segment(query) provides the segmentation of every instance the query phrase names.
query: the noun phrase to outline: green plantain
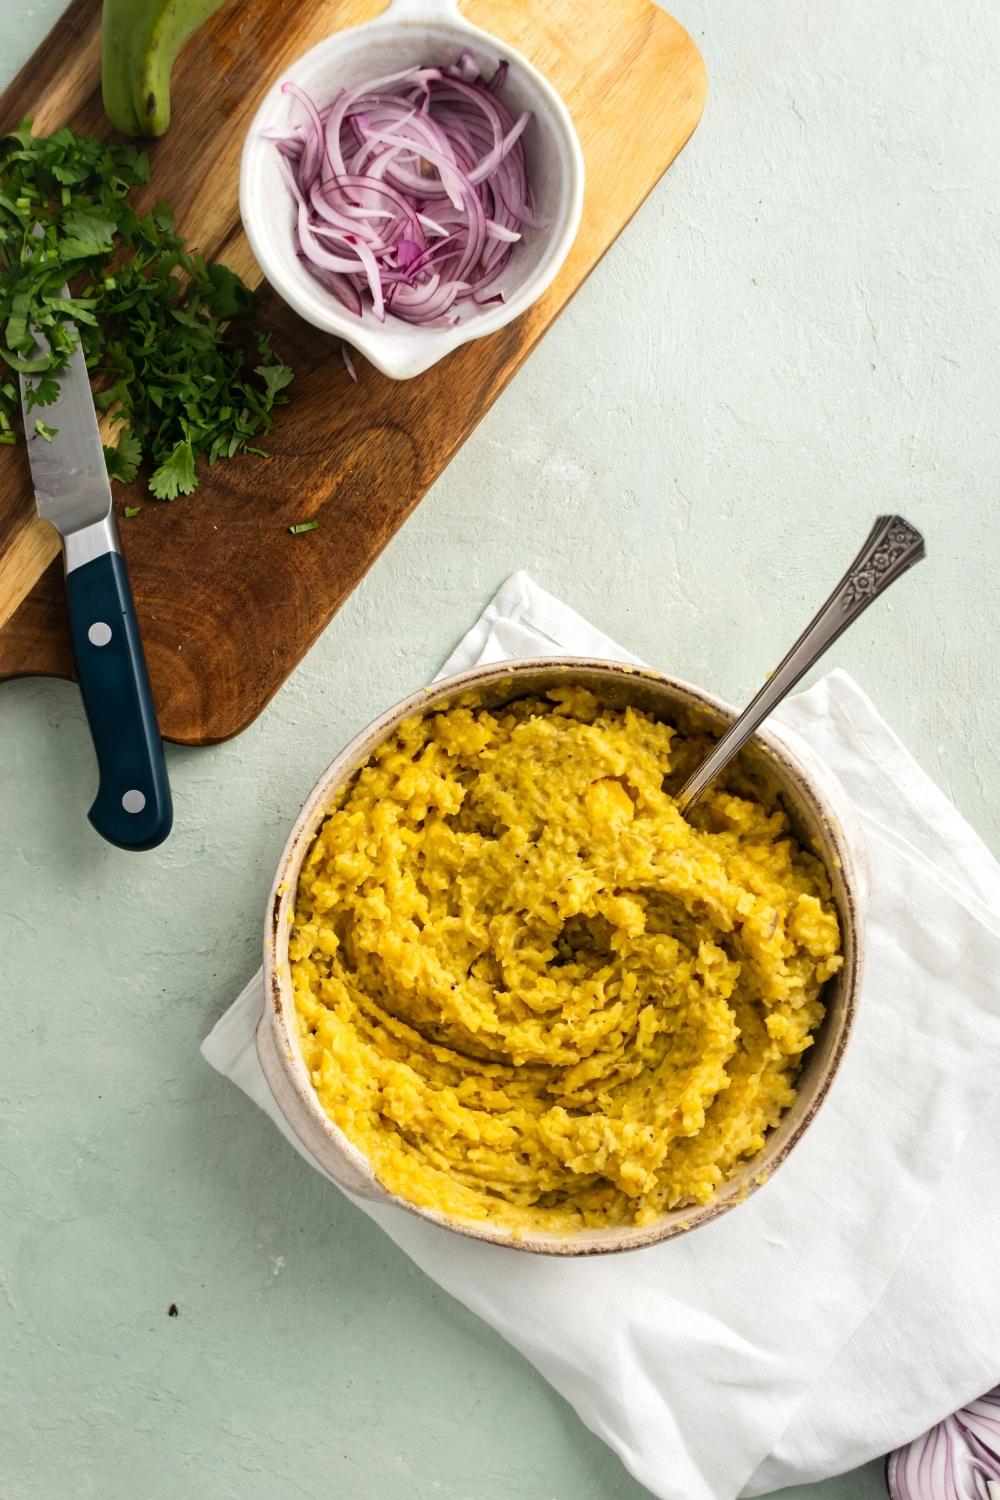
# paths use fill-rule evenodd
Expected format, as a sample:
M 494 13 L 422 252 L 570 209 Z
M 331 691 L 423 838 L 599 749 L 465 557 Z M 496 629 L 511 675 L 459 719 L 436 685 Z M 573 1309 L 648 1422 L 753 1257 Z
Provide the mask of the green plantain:
M 170 124 L 170 79 L 175 58 L 189 37 L 218 9 L 222 0 L 103 0 L 102 39 L 102 90 L 105 109 L 112 126 L 127 136 L 161 136 Z

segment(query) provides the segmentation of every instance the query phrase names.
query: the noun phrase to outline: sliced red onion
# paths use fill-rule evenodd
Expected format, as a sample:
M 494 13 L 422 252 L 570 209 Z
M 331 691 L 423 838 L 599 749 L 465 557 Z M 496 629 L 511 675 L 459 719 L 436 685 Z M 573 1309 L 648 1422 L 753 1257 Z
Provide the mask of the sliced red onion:
M 419 324 L 458 322 L 460 307 L 478 308 L 504 299 L 494 288 L 525 228 L 542 227 L 534 214 L 522 137 L 530 115 L 512 116 L 500 97 L 509 67 L 502 61 L 490 81 L 483 80 L 473 55 L 464 51 L 449 68 L 416 67 L 340 93 L 322 109 L 299 87 L 288 82 L 283 88 L 303 111 L 303 120 L 282 136 L 272 132 L 284 178 L 295 200 L 299 256 L 321 285 L 359 317 L 367 307 L 380 322 L 388 314 Z
M 998 1387 L 949 1417 L 921 1437 L 893 1453 L 887 1461 L 886 1482 L 892 1500 L 1000 1500 L 1000 1391 Z

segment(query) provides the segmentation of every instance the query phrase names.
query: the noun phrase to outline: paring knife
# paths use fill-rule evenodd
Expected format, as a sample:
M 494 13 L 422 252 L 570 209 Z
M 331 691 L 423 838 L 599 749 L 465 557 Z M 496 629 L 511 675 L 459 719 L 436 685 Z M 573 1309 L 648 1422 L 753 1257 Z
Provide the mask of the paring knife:
M 96 830 L 112 843 L 126 849 L 150 849 L 165 840 L 172 825 L 172 804 L 163 751 L 130 586 L 120 547 L 109 482 L 88 373 L 82 349 L 77 342 L 65 369 L 55 376 L 60 388 L 55 402 L 27 408 L 27 395 L 33 376 L 20 376 L 28 454 L 38 513 L 53 524 L 62 536 L 72 640 L 80 687 L 98 761 L 99 789 L 88 816 Z M 55 434 L 48 440 L 35 430 L 38 419 Z

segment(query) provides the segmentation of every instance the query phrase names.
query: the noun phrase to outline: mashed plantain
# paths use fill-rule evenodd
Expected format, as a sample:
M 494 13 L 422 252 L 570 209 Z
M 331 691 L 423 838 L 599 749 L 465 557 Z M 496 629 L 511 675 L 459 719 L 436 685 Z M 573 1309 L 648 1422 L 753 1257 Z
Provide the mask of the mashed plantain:
M 697 805 L 691 827 L 668 794 L 705 745 L 634 709 L 612 709 L 578 686 L 493 711 L 463 703 L 404 722 L 347 786 L 314 841 L 300 877 L 289 952 L 304 1055 L 323 1108 L 370 1160 L 382 1184 L 411 1202 L 461 1219 L 548 1230 L 650 1222 L 673 1206 L 704 1203 L 763 1142 L 793 1100 L 799 1061 L 823 1015 L 821 985 L 840 967 L 838 922 L 825 869 L 793 837 L 781 808 L 741 769 Z

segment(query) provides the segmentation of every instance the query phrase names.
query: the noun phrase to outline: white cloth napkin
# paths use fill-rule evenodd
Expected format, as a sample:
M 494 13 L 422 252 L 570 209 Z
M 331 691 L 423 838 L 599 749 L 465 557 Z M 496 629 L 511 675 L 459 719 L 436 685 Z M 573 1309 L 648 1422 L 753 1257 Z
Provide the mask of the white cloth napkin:
M 1000 1379 L 1000 1112 L 995 1101 L 1000 1065 L 1000 866 L 940 791 L 926 777 L 853 681 L 839 670 L 777 711 L 782 727 L 804 736 L 838 773 L 860 812 L 870 846 L 874 878 L 866 978 L 855 1035 L 828 1100 L 803 1140 L 768 1186 L 739 1208 L 688 1236 L 632 1254 L 576 1260 L 546 1259 L 476 1243 L 387 1206 L 358 1203 L 430 1275 L 522 1351 L 649 1489 L 663 1500 L 729 1500 L 840 1472 L 903 1442 Z M 563 653 L 636 660 L 520 572 L 509 579 L 448 661 L 444 673 L 511 657 Z M 275 1106 L 255 1056 L 254 1031 L 264 998 L 258 974 L 205 1041 L 202 1054 L 260 1105 L 304 1155 Z

